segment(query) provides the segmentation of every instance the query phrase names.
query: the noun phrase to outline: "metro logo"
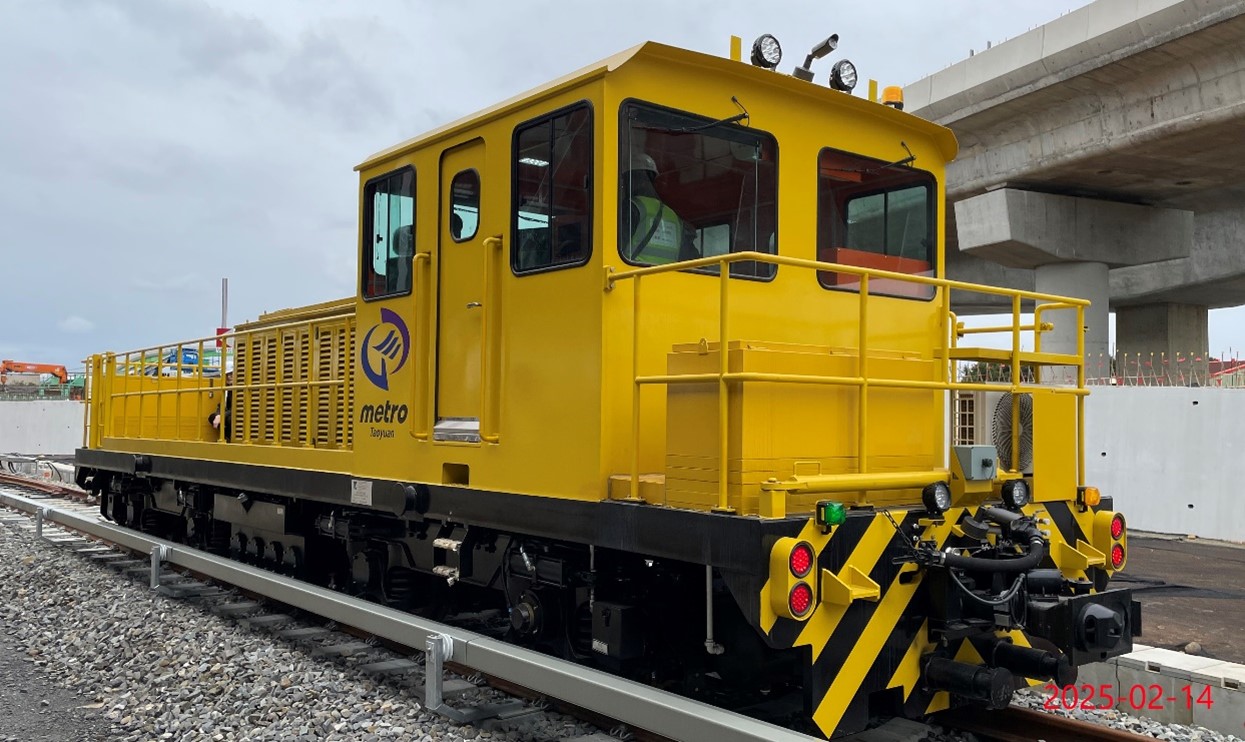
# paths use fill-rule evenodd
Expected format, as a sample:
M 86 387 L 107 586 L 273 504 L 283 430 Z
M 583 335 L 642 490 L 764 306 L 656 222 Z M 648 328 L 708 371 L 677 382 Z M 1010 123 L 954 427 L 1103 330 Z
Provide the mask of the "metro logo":
M 396 374 L 404 365 L 409 357 L 410 339 L 408 328 L 398 313 L 384 307 L 380 311 L 380 321 L 369 329 L 360 345 L 360 357 L 363 373 L 372 384 L 385 391 L 389 390 L 388 378 L 390 374 Z M 373 337 L 387 325 L 389 330 L 373 345 Z M 395 362 L 393 368 L 389 369 L 389 362 Z
M 409 414 L 409 410 L 406 404 L 396 405 L 387 401 L 383 404 L 366 404 L 361 407 L 359 422 L 364 423 L 391 423 L 404 424 Z

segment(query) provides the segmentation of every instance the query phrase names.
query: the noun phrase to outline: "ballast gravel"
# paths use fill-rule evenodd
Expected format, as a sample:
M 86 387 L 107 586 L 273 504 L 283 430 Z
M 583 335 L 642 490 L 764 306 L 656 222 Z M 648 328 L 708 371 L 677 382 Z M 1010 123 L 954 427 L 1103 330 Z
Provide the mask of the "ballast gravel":
M 1245 742 L 1233 734 L 1224 734 L 1193 725 L 1165 724 L 1148 718 L 1129 715 L 1116 709 L 1076 710 L 1059 709 L 1055 713 L 1064 717 L 1105 726 L 1160 740 L 1172 742 Z M 981 742 L 976 734 L 944 729 L 935 725 L 932 732 L 925 735 L 919 742 Z M 1016 707 L 1049 712 L 1042 707 L 1046 698 L 1041 691 L 1023 690 L 1014 695 L 1012 705 Z
M 6 596 L 0 604 L 0 627 L 6 640 L 0 647 L 0 678 L 10 685 L 0 693 L 0 702 L 26 695 L 36 700 L 13 715 L 0 713 L 0 740 L 179 740 L 364 740 L 402 739 L 420 742 L 470 740 L 551 740 L 594 734 L 592 726 L 552 711 L 543 711 L 509 728 L 488 729 L 456 725 L 421 707 L 421 671 L 399 678 L 377 678 L 356 668 L 379 657 L 375 652 L 340 660 L 313 657 L 308 649 L 244 627 L 189 603 L 170 599 L 62 547 L 40 541 L 18 525 L 0 526 L 0 581 Z M 498 692 L 483 687 L 451 700 L 468 706 L 505 700 Z
M 1113 728 L 1172 742 L 1244 742 L 1234 734 L 1224 734 L 1193 725 L 1166 724 L 1141 716 L 1134 716 L 1115 709 L 1076 709 L 1070 710 L 1061 708 L 1054 713 L 1065 717 L 1108 726 Z M 1043 692 L 1032 689 L 1015 694 L 1013 705 L 1035 710 L 1042 710 L 1047 696 Z
M 553 711 L 542 711 L 513 728 L 488 729 L 456 725 L 421 707 L 420 672 L 400 679 L 380 679 L 361 672 L 356 666 L 379 658 L 369 654 L 333 661 L 185 602 L 165 598 L 99 564 L 37 538 L 23 526 L 0 525 L 0 582 L 7 597 L 0 605 L 0 742 L 48 740 L 119 741 L 173 740 L 224 742 L 234 740 L 414 740 L 418 742 L 456 742 L 460 740 L 554 740 L 605 737 L 589 725 Z M 1236 736 L 1178 724 L 1165 724 L 1111 710 L 1061 712 L 1067 716 L 1173 742 L 1245 742 Z M 934 727 L 922 736 L 929 742 L 978 742 L 976 735 Z M 492 689 L 479 689 L 453 700 L 465 706 L 504 699 Z M 1041 693 L 1018 692 L 1014 705 L 1041 709 Z

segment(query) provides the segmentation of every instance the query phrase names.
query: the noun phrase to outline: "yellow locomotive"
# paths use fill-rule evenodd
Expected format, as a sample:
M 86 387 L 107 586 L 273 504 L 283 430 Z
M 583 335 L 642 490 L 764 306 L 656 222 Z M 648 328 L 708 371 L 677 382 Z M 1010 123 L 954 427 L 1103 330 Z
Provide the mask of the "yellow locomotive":
M 958 704 L 1006 705 L 1015 687 L 1043 681 L 1072 682 L 1076 666 L 1129 651 L 1141 620 L 1129 591 L 1106 588 L 1126 560 L 1125 522 L 1083 477 L 1083 359 L 1040 350 L 1047 315 L 1081 325 L 1085 301 L 953 282 L 944 278 L 944 167 L 957 151 L 951 131 L 879 102 L 850 95 L 854 70 L 836 64 L 833 89 L 812 82 L 811 64 L 834 48 L 832 37 L 791 76 L 774 71 L 772 38 L 754 46 L 753 65 L 649 42 L 378 154 L 361 163 L 357 296 L 268 314 L 226 335 L 91 358 L 85 444 L 78 452 L 79 484 L 100 494 L 102 512 L 111 519 L 449 621 L 467 612 L 508 639 L 829 736 L 858 730 L 886 716 L 919 716 Z M 948 398 L 958 390 L 1010 391 L 1015 422 L 1023 402 L 1032 406 L 1033 466 L 1026 472 L 1015 444 L 1004 461 L 993 446 L 948 446 Z M 951 304 L 954 291 L 1001 294 L 1013 307 L 1006 350 L 966 347 Z M 1005 363 L 1012 381 L 989 385 L 959 380 L 957 363 Z M 1071 368 L 1076 384 L 1038 384 L 1048 367 Z M 218 341 L 228 361 L 214 370 L 198 360 Z

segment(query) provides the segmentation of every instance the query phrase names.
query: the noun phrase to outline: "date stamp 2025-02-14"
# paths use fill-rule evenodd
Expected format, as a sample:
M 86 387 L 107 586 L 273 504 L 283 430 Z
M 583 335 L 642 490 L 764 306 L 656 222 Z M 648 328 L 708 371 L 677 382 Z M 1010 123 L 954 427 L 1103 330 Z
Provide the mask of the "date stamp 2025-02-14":
M 1185 685 L 1171 693 L 1161 684 L 1135 684 L 1117 689 L 1114 684 L 1095 685 L 1084 683 L 1061 686 L 1047 684 L 1044 688 L 1048 694 L 1043 703 L 1044 710 L 1096 710 L 1125 707 L 1137 712 L 1143 712 L 1147 710 L 1160 711 L 1173 706 L 1189 709 L 1199 706 L 1209 709 L 1213 706 L 1211 686 L 1204 686 L 1199 689 L 1191 685 Z

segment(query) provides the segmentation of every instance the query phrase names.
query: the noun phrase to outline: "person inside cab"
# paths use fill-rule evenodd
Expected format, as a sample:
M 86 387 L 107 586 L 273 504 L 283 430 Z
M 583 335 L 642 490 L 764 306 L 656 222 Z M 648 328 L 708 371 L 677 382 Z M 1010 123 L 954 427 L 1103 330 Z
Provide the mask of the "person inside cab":
M 623 254 L 629 261 L 649 265 L 657 265 L 698 258 L 699 254 L 695 247 L 695 234 L 693 228 L 662 200 L 655 185 L 658 170 L 652 157 L 642 152 L 633 152 L 630 157 L 629 168 L 623 173 L 622 185 L 625 202 L 629 202 L 630 218 L 623 226 L 625 244 Z M 630 234 L 626 234 L 629 226 Z

